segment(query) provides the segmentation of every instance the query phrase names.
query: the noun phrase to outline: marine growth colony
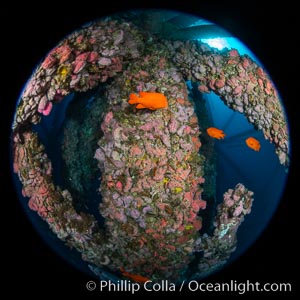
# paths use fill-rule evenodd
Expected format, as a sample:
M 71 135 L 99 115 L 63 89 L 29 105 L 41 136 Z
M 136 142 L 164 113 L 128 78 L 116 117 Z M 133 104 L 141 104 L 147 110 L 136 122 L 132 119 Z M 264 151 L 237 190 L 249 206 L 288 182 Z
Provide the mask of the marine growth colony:
M 288 146 L 287 127 L 278 96 L 267 74 L 248 56 L 242 56 L 235 50 L 219 51 L 197 41 L 171 41 L 157 38 L 129 22 L 109 18 L 91 24 L 73 33 L 52 50 L 38 67 L 27 84 L 18 104 L 13 127 L 13 146 L 14 170 L 22 184 L 22 193 L 31 208 L 45 221 L 58 238 L 81 253 L 82 257 L 98 275 L 104 270 L 140 282 L 149 279 L 153 281 L 202 278 L 224 265 L 236 247 L 236 233 L 246 214 L 250 214 L 253 194 L 241 183 L 229 188 L 210 222 L 214 228 L 209 234 L 202 229 L 207 203 L 202 197 L 205 179 L 204 167 L 209 161 L 201 152 L 201 133 L 199 127 L 201 121 L 195 113 L 193 100 L 189 99 L 186 80 L 197 82 L 199 91 L 206 93 L 213 91 L 232 109 L 240 112 L 275 145 L 279 160 L 283 165 L 288 165 Z M 101 87 L 102 88 L 104 101 L 102 115 L 98 122 L 99 140 L 93 154 L 101 173 L 99 191 L 99 213 L 105 220 L 104 226 L 100 226 L 94 215 L 75 208 L 72 195 L 69 190 L 54 183 L 53 166 L 34 126 L 44 118 L 48 118 L 56 105 L 58 110 L 68 94 L 85 92 Z

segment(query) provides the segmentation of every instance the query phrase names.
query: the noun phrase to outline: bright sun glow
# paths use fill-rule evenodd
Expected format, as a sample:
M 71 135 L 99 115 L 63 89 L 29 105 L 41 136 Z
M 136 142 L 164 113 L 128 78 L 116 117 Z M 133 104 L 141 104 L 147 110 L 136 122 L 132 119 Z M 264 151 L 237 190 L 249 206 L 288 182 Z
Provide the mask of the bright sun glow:
M 229 46 L 226 40 L 222 38 L 212 38 L 210 39 L 201 39 L 201 42 L 206 43 L 211 47 L 216 48 L 220 50 L 221 50 L 226 47 L 229 48 Z

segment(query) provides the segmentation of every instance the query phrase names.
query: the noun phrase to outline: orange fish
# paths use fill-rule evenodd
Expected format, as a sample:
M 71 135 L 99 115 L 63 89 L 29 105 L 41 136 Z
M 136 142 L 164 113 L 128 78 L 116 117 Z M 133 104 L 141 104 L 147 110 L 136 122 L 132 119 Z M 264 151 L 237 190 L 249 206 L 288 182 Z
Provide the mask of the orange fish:
M 224 139 L 225 135 L 227 135 L 223 132 L 224 131 L 213 127 L 211 127 L 206 130 L 208 135 L 211 137 L 218 139 Z
M 160 93 L 150 92 L 139 92 L 139 97 L 135 94 L 130 94 L 130 98 L 128 102 L 130 104 L 137 104 L 136 107 L 138 109 L 142 109 L 147 108 L 151 110 L 154 110 L 168 107 L 168 103 L 167 99 L 164 95 Z
M 255 151 L 260 151 L 260 148 L 261 146 L 258 140 L 252 137 L 250 137 L 245 140 L 245 141 L 248 147 L 254 150 Z
M 135 281 L 135 282 L 142 283 L 146 283 L 144 282 L 151 280 L 143 276 L 136 274 L 132 274 L 128 272 L 127 272 L 122 268 L 120 268 L 120 272 L 121 271 L 123 276 L 127 277 Z

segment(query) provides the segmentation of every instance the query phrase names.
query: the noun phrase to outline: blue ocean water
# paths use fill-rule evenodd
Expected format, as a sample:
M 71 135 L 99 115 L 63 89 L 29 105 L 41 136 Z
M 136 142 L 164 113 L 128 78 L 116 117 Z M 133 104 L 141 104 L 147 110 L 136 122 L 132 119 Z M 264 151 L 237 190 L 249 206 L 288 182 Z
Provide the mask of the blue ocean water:
M 217 174 L 217 199 L 220 203 L 223 195 L 229 188 L 233 188 L 238 183 L 243 183 L 246 187 L 254 192 L 254 200 L 251 214 L 246 217 L 244 222 L 238 232 L 238 247 L 236 252 L 232 256 L 233 259 L 240 255 L 252 244 L 266 227 L 278 205 L 284 190 L 287 174 L 283 165 L 281 165 L 275 152 L 275 147 L 269 141 L 265 139 L 261 131 L 257 131 L 247 120 L 245 116 L 228 108 L 217 95 L 212 93 L 204 96 L 206 102 L 206 106 L 211 117 L 214 127 L 221 129 L 226 133 L 226 138 L 215 142 L 215 149 L 218 155 Z M 245 140 L 249 137 L 254 137 L 260 142 L 261 148 L 259 152 L 255 152 L 246 145 Z
M 220 203 L 224 192 L 233 187 L 238 183 L 243 183 L 246 187 L 254 192 L 254 200 L 252 208 L 252 213 L 246 217 L 243 225 L 239 228 L 238 235 L 238 244 L 237 251 L 233 253 L 231 259 L 234 259 L 242 254 L 259 236 L 266 227 L 273 215 L 280 201 L 285 185 L 287 177 L 287 173 L 285 167 L 281 165 L 275 152 L 275 147 L 269 141 L 264 138 L 262 131 L 256 130 L 252 124 L 248 122 L 244 115 L 229 108 L 222 101 L 218 95 L 212 93 L 202 95 L 206 102 L 206 107 L 214 127 L 221 129 L 226 133 L 226 138 L 215 142 L 215 148 L 218 154 L 217 181 L 217 199 Z M 263 65 L 251 50 L 235 37 L 202 40 L 201 41 L 206 43 L 221 50 L 225 47 L 229 49 L 237 49 L 241 55 L 247 55 L 260 65 Z M 261 148 L 258 153 L 246 146 L 245 140 L 249 137 L 254 137 L 260 142 Z

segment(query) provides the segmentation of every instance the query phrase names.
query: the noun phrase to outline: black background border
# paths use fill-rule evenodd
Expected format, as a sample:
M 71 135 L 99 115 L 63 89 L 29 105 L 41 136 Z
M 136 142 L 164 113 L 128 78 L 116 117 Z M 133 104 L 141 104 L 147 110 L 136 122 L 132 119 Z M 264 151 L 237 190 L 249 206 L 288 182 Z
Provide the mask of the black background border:
M 87 1 L 78 5 L 74 3 L 64 7 L 59 3 L 44 3 L 40 6 L 28 4 L 2 7 L 0 11 L 1 27 L 0 39 L 1 45 L 1 88 L 0 93 L 1 151 L 0 189 L 2 237 L 1 241 L 2 265 L 2 273 L 5 278 L 2 289 L 12 294 L 21 293 L 25 296 L 65 295 L 70 296 L 103 296 L 100 292 L 88 292 L 85 288 L 85 283 L 92 278 L 81 273 L 67 264 L 48 247 L 34 230 L 18 202 L 11 179 L 9 163 L 9 142 L 10 126 L 17 98 L 37 63 L 65 36 L 89 21 L 122 9 L 151 7 L 179 9 L 188 12 L 197 14 L 222 26 L 244 41 L 261 61 L 269 72 L 283 99 L 289 121 L 292 139 L 292 161 L 286 188 L 281 202 L 268 227 L 253 246 L 240 258 L 221 272 L 207 278 L 207 282 L 227 282 L 231 280 L 243 281 L 247 280 L 265 282 L 293 282 L 293 295 L 296 291 L 296 277 L 293 271 L 299 261 L 296 252 L 295 242 L 297 238 L 296 227 L 298 230 L 297 215 L 298 199 L 297 188 L 297 165 L 299 147 L 297 130 L 300 116 L 298 95 L 300 66 L 297 44 L 299 40 L 299 18 L 295 5 L 288 1 L 278 4 L 264 4 L 260 1 L 231 1 L 227 3 L 223 1 L 192 1 L 186 0 L 179 3 L 167 4 L 163 1 L 142 4 L 135 1 L 115 1 L 101 4 L 101 0 L 94 4 Z M 192 296 L 201 296 L 197 291 Z

